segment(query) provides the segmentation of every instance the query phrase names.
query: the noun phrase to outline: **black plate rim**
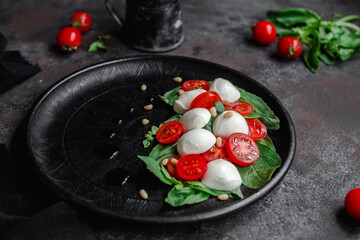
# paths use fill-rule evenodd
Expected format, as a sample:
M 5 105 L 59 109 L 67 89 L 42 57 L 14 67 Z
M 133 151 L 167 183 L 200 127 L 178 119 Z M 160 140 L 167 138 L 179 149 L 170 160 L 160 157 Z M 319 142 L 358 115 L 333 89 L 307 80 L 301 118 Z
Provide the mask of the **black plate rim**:
M 240 72 L 220 64 L 201 59 L 182 56 L 170 55 L 139 55 L 108 60 L 90 65 L 79 70 L 69 74 L 62 78 L 47 89 L 38 99 L 34 104 L 30 114 L 27 129 L 27 138 L 28 150 L 31 157 L 33 165 L 37 174 L 47 187 L 66 200 L 79 206 L 97 213 L 121 220 L 139 222 L 161 224 L 183 224 L 207 221 L 219 218 L 241 210 L 255 203 L 270 193 L 281 181 L 285 176 L 292 164 L 295 157 L 296 147 L 296 134 L 294 125 L 289 113 L 277 97 L 260 83 L 248 76 Z M 232 205 L 222 208 L 199 214 L 183 216 L 146 216 L 148 217 L 136 216 L 120 215 L 105 209 L 90 206 L 78 199 L 73 197 L 65 192 L 59 187 L 51 182 L 41 171 L 37 164 L 34 154 L 31 147 L 31 141 L 30 130 L 37 112 L 46 98 L 61 85 L 75 77 L 85 72 L 111 64 L 129 61 L 150 60 L 152 59 L 165 59 L 189 61 L 201 63 L 224 69 L 225 71 L 229 71 L 249 80 L 251 83 L 256 85 L 270 95 L 273 100 L 279 105 L 283 115 L 288 123 L 291 137 L 289 145 L 289 155 L 283 162 L 282 166 L 276 171 L 271 180 L 256 193 Z

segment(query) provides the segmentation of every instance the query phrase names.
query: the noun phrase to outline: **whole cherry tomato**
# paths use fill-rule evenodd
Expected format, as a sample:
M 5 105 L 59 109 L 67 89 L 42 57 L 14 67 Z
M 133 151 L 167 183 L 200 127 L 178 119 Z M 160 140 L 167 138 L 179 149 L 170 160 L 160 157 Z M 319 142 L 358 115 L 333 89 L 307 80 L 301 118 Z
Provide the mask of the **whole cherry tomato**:
M 278 41 L 277 48 L 277 52 L 281 57 L 289 59 L 295 59 L 300 56 L 302 51 L 302 47 L 301 43 L 297 38 L 293 37 L 283 37 Z
M 267 45 L 275 41 L 276 39 L 276 30 L 274 26 L 271 22 L 267 21 L 261 21 L 257 23 L 253 28 L 252 34 L 255 41 L 261 44 L 266 45 Z
M 360 222 L 360 188 L 355 188 L 348 192 L 345 198 L 345 207 L 350 216 L 351 216 L 355 219 L 359 220 Z
M 81 35 L 79 31 L 76 28 L 72 27 L 65 27 L 58 32 L 57 37 L 57 43 L 59 47 L 63 50 L 68 52 L 72 52 L 78 50 L 81 44 Z
M 74 28 L 78 29 L 80 33 L 84 33 L 88 31 L 91 27 L 92 23 L 92 19 L 90 17 L 86 12 L 78 11 L 73 14 L 71 20 L 71 24 Z

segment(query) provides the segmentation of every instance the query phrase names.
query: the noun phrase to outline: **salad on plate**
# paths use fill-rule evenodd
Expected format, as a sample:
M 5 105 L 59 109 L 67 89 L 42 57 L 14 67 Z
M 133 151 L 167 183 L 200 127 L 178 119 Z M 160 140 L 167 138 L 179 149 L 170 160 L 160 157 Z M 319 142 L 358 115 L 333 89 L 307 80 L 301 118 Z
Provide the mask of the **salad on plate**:
M 165 93 L 161 98 L 165 103 L 173 107 L 176 114 L 161 124 L 158 128 L 153 126 L 149 134 L 153 134 L 159 143 L 152 150 L 148 156 L 138 156 L 146 165 L 148 169 L 162 182 L 169 185 L 173 185 L 165 200 L 169 204 L 174 207 L 202 202 L 214 195 L 220 200 L 237 199 L 244 199 L 241 188 L 259 189 L 270 180 L 275 170 L 281 166 L 281 160 L 268 134 L 268 130 L 276 130 L 280 128 L 280 121 L 269 107 L 261 98 L 234 85 L 228 80 L 221 78 L 217 78 L 213 81 L 197 80 L 187 80 L 180 86 Z M 148 137 L 143 143 L 145 148 L 150 145 Z

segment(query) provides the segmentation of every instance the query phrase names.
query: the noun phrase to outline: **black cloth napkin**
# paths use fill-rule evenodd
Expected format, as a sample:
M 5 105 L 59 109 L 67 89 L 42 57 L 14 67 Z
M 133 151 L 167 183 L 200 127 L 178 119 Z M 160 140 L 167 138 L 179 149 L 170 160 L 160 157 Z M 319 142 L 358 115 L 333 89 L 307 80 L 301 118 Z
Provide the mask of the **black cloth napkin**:
M 0 32 L 0 93 L 5 91 L 14 85 L 19 83 L 29 78 L 41 70 L 38 65 L 33 65 L 26 61 L 21 55 L 19 51 L 5 51 L 7 43 L 7 40 L 4 35 Z

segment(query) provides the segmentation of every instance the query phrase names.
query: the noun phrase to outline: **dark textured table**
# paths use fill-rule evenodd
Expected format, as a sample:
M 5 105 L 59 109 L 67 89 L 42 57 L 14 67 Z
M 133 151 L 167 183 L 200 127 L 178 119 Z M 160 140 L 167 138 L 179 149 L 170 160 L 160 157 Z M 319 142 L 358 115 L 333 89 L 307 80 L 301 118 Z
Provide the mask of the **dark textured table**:
M 126 56 L 143 55 L 144 53 L 129 48 L 120 41 L 117 26 L 108 14 L 102 1 L 49 1 L 1 0 L 0 5 L 0 30 L 9 40 L 7 50 L 19 50 L 27 60 L 40 66 L 42 71 L 31 78 L 0 95 L 0 143 L 5 143 L 12 156 L 0 158 L 0 176 L 7 181 L 0 182 L 0 235 L 5 239 L 360 239 L 360 222 L 350 218 L 344 210 L 344 197 L 349 190 L 360 186 L 360 80 L 360 54 L 355 55 L 348 62 L 339 62 L 332 66 L 327 66 L 320 62 L 320 70 L 315 75 L 307 69 L 301 60 L 289 61 L 279 59 L 275 52 L 275 44 L 266 47 L 255 44 L 251 37 L 250 26 L 264 17 L 267 10 L 289 7 L 303 7 L 311 9 L 328 18 L 335 12 L 345 14 L 360 14 L 360 5 L 354 0 L 310 1 L 251 1 L 239 0 L 213 1 L 183 1 L 182 5 L 185 40 L 181 47 L 167 54 L 193 57 L 211 61 L 230 67 L 252 77 L 265 86 L 277 96 L 292 116 L 297 134 L 297 147 L 295 159 L 291 168 L 279 186 L 263 199 L 242 211 L 214 221 L 182 226 L 162 226 L 123 222 L 95 216 L 64 201 L 45 188 L 29 167 L 28 158 L 23 151 L 26 122 L 26 115 L 35 101 L 47 88 L 66 75 L 91 64 Z M 84 10 L 93 17 L 93 26 L 91 31 L 84 35 L 81 49 L 73 54 L 62 53 L 55 44 L 56 32 L 67 23 L 72 13 L 77 10 Z M 92 53 L 87 53 L 87 48 L 98 36 L 108 34 L 113 37 L 106 42 L 109 50 Z M 124 3 L 119 0 L 115 6 L 123 9 Z

